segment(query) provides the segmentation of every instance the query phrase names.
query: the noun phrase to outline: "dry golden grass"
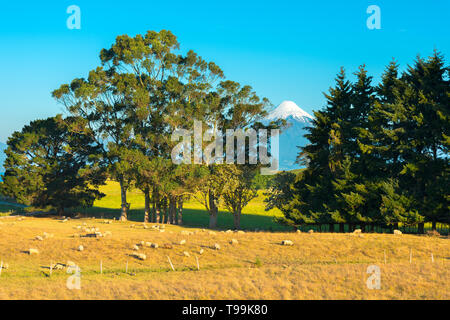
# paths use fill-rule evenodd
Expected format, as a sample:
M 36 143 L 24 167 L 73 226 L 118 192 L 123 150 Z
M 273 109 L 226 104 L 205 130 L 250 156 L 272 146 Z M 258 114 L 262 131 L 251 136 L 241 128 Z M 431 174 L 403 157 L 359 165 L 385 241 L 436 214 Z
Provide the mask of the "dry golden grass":
M 0 278 L 0 299 L 450 299 L 450 292 L 450 247 L 448 238 L 404 235 L 365 234 L 361 237 L 352 234 L 262 233 L 235 233 L 217 232 L 213 236 L 206 230 L 168 226 L 164 232 L 143 228 L 142 223 L 114 221 L 108 225 L 101 219 L 82 219 L 63 222 L 49 218 L 29 218 L 7 217 L 0 219 L 0 260 L 9 265 L 8 269 L 2 271 Z M 68 275 L 65 270 L 53 271 L 50 278 L 48 265 L 52 262 L 66 263 L 73 260 L 81 269 L 81 290 L 70 290 L 65 286 Z M 381 290 L 369 290 L 366 285 L 367 267 L 374 264 L 381 267 Z M 86 238 L 72 237 L 77 233 L 83 233 L 76 227 L 84 225 L 111 232 L 113 236 L 104 238 Z M 146 254 L 147 258 L 144 262 L 131 256 L 134 246 L 142 241 L 156 243 L 161 247 L 156 249 L 140 247 L 139 251 Z M 39 241 L 33 239 L 44 232 L 53 233 L 54 237 Z M 41 252 L 37 255 L 29 255 L 23 252 L 34 247 Z M 294 246 L 280 246 L 281 240 L 293 240 Z M 171 270 L 167 256 L 172 260 L 176 272 Z M 196 232 L 192 235 L 182 235 L 181 230 Z M 221 246 L 220 250 L 210 249 L 216 242 Z M 239 244 L 229 244 L 232 238 L 238 239 Z M 160 248 L 165 244 L 171 244 L 172 249 Z M 76 251 L 80 244 L 84 246 L 84 251 Z M 200 264 L 200 271 L 197 270 L 196 255 Z M 103 265 L 103 274 L 100 274 L 100 260 Z M 190 257 L 184 256 L 183 251 L 190 252 Z M 128 260 L 128 274 L 124 272 Z M 187 244 L 178 244 L 184 238 Z M 383 263 L 386 251 L 387 264 Z M 198 254 L 200 249 L 204 250 L 203 255 Z M 412 248 L 412 263 L 409 261 Z M 435 259 L 432 264 L 431 253 Z

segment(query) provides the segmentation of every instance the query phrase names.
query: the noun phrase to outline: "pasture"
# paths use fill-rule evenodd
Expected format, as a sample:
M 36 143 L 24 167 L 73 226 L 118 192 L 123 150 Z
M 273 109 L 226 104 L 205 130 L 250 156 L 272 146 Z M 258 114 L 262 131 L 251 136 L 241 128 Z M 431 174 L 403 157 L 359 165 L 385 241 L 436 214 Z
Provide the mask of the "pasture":
M 0 274 L 0 299 L 450 299 L 450 248 L 448 237 L 382 234 L 350 234 L 275 232 L 253 232 L 211 231 L 193 227 L 167 226 L 161 229 L 152 224 L 87 218 L 63 220 L 55 218 L 9 216 L 0 218 L 0 259 L 6 268 Z M 65 266 L 70 260 L 81 268 L 81 288 L 70 290 L 66 285 L 69 275 Z M 366 284 L 368 276 L 367 269 L 372 264 L 381 268 L 381 289 L 369 289 Z M 93 230 L 111 234 L 103 237 L 87 237 Z M 293 246 L 281 246 L 282 240 L 292 240 Z M 137 259 L 135 253 L 144 253 L 146 260 Z M 39 253 L 30 255 L 25 251 L 36 248 Z M 49 268 L 59 263 L 64 267 L 59 270 Z M 146 242 L 158 244 L 158 248 L 149 247 Z M 220 250 L 214 249 L 215 244 L 220 245 Z M 77 250 L 82 244 L 84 251 Z M 238 243 L 229 243 L 234 238 Z M 53 236 L 42 237 L 44 233 Z M 35 240 L 38 235 L 43 240 Z

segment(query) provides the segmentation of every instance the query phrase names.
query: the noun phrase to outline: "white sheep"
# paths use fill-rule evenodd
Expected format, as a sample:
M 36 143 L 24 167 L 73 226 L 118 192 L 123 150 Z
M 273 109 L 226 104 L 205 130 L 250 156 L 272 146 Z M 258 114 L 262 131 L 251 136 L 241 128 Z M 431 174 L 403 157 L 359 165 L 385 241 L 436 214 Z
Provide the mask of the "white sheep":
M 85 250 L 84 249 L 83 245 L 79 245 L 77 249 L 77 250 L 81 252 L 81 251 Z
M 71 261 L 67 261 L 66 263 L 66 267 L 76 267 L 76 266 L 75 262 Z
M 136 253 L 134 254 L 132 255 L 140 260 L 146 260 L 146 255 L 143 253 Z
M 238 240 L 233 238 L 233 239 L 230 240 L 230 244 L 234 245 L 237 244 L 238 244 Z
M 399 230 L 395 230 L 392 232 L 396 235 L 400 235 L 403 233 Z
M 30 255 L 35 254 L 39 254 L 39 250 L 37 249 L 30 248 L 28 251 L 29 256 Z
M 186 244 L 186 239 L 185 241 L 184 239 L 180 241 L 179 244 L 182 245 Z
M 281 243 L 282 245 L 287 246 L 293 246 L 293 242 L 290 240 L 283 240 Z
M 213 247 L 213 249 L 218 250 L 220 250 L 221 247 L 220 246 L 218 243 L 215 243 Z

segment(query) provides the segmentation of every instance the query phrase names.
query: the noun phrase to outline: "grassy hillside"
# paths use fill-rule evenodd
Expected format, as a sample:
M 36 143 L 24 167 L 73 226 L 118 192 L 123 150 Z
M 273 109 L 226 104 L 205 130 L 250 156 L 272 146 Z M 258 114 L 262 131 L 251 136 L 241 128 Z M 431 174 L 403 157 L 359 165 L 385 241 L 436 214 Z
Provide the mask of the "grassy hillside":
M 280 216 L 281 212 L 277 209 L 265 211 L 265 207 L 263 191 L 259 191 L 259 196 L 251 201 L 248 206 L 244 208 L 241 220 L 241 225 L 243 229 L 258 229 L 278 231 L 288 230 L 289 228 L 278 224 L 273 221 L 274 216 Z M 120 189 L 118 183 L 110 181 L 106 185 L 101 187 L 100 191 L 106 194 L 104 198 L 95 202 L 94 207 L 83 212 L 98 217 L 111 218 L 120 216 L 120 208 L 121 204 L 120 193 Z M 193 198 L 184 204 L 185 209 L 183 215 L 184 225 L 189 226 L 200 227 L 208 225 L 209 215 L 201 204 Z M 131 211 L 128 219 L 134 221 L 143 221 L 144 215 L 144 197 L 141 191 L 137 189 L 134 189 L 129 192 L 127 200 L 131 205 Z M 218 224 L 218 228 L 227 229 L 233 227 L 233 215 L 225 210 L 219 211 Z
M 249 232 L 244 233 L 224 232 L 209 233 L 200 229 L 167 226 L 164 233 L 150 227 L 145 229 L 141 223 L 112 221 L 107 224 L 102 219 L 84 219 L 63 221 L 47 218 L 33 218 L 5 217 L 0 219 L 0 260 L 9 267 L 0 274 L 0 299 L 450 299 L 450 268 L 450 248 L 448 238 L 404 235 L 365 234 L 361 236 L 350 234 L 328 234 Z M 66 264 L 69 259 L 81 267 L 81 290 L 70 290 L 65 286 L 69 275 L 65 270 L 52 270 L 51 277 L 49 266 L 56 263 Z M 381 268 L 381 290 L 371 290 L 366 287 L 367 267 L 375 264 Z M 143 241 L 157 243 L 160 247 L 156 249 L 140 246 L 138 252 L 146 254 L 146 260 L 141 261 L 133 257 L 133 246 Z M 79 237 L 85 227 L 99 228 L 100 232 L 110 231 L 113 235 L 100 238 Z M 44 232 L 51 233 L 53 237 L 39 241 L 34 238 Z M 25 251 L 31 248 L 40 250 L 38 255 L 28 255 Z M 281 246 L 281 240 L 293 240 L 294 246 Z M 216 243 L 220 245 L 220 251 L 210 248 Z M 233 238 L 239 241 L 237 245 L 228 243 Z M 168 257 L 172 260 L 175 271 L 169 266 Z M 83 251 L 76 250 L 79 245 L 85 246 Z M 186 239 L 186 245 L 179 244 L 182 239 Z M 99 274 L 101 260 L 103 273 Z M 161 248 L 164 244 L 173 248 Z M 185 231 L 194 232 L 186 236 Z M 199 261 L 199 271 L 195 256 Z

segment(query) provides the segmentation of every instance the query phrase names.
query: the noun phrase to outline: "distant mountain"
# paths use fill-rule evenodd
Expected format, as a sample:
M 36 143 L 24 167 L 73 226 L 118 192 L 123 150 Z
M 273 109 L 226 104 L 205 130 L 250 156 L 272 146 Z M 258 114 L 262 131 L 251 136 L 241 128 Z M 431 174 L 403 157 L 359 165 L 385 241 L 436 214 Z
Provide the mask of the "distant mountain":
M 4 171 L 5 171 L 3 166 L 4 162 L 6 159 L 6 153 L 5 155 L 4 151 L 7 147 L 7 145 L 3 143 L 0 142 L 0 173 L 4 173 Z
M 303 136 L 306 132 L 305 127 L 311 126 L 311 121 L 315 118 L 303 110 L 292 101 L 284 101 L 275 109 L 268 114 L 265 119 L 267 121 L 282 119 L 286 120 L 288 126 L 282 132 L 279 138 L 279 158 L 280 170 L 291 170 L 300 168 L 300 166 L 295 163 L 299 150 L 296 146 L 305 146 L 309 141 Z

